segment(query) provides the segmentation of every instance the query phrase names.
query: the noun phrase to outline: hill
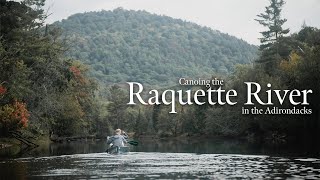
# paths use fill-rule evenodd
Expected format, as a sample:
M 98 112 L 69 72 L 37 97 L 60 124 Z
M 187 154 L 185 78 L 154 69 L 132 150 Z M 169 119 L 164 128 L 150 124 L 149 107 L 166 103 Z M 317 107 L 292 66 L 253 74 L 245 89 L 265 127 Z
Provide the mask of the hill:
M 177 83 L 177 79 L 181 77 L 208 77 L 219 74 L 227 74 L 232 71 L 235 64 L 245 64 L 250 62 L 256 57 L 257 47 L 251 45 L 242 40 L 238 39 L 234 37 L 206 27 L 202 27 L 196 24 L 165 16 L 161 16 L 142 11 L 125 10 L 121 8 L 110 11 L 91 12 L 72 15 L 68 18 L 59 22 L 52 24 L 61 28 L 65 36 L 71 40 L 71 46 L 67 54 L 70 57 L 78 59 L 92 67 L 91 75 L 95 77 L 98 81 L 106 84 L 121 83 L 128 81 L 135 81 L 150 85 L 173 85 Z

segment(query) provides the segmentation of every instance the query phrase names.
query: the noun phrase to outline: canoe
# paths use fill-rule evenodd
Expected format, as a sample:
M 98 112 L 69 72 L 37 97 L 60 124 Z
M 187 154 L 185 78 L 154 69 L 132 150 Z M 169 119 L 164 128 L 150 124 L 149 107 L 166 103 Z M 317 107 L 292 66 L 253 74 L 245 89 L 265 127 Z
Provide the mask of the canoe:
M 110 154 L 125 154 L 129 152 L 129 147 L 127 146 L 122 147 L 114 146 L 109 148 L 108 148 L 106 152 Z

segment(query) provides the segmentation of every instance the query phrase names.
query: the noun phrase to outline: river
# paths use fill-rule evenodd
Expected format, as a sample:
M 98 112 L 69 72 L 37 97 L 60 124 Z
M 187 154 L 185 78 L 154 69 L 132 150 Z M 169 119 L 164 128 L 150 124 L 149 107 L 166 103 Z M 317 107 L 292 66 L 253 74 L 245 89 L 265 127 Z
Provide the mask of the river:
M 190 140 L 185 139 L 180 141 L 172 140 L 139 140 L 139 145 L 135 147 L 131 146 L 131 152 L 123 155 L 111 155 L 104 152 L 107 146 L 105 141 L 90 141 L 61 143 L 49 143 L 31 151 L 24 153 L 18 153 L 13 157 L 0 160 L 0 169 L 1 175 L 0 179 L 119 179 L 192 179 L 196 178 L 207 179 L 283 179 L 287 178 L 300 179 L 320 179 L 320 161 L 317 154 L 310 155 L 302 148 L 298 149 L 289 147 L 269 147 L 249 144 L 245 142 L 235 140 L 217 139 L 210 139 L 198 141 L 194 139 Z

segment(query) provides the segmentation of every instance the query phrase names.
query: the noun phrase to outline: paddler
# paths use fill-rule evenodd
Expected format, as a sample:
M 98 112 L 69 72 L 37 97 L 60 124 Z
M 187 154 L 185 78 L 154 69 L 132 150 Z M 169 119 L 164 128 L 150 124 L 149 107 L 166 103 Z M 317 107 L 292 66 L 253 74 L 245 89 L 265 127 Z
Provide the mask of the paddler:
M 107 144 L 111 144 L 112 142 L 112 147 L 124 147 L 124 146 L 127 142 L 127 140 L 126 140 L 128 137 L 126 133 L 120 129 L 116 129 L 115 131 L 115 135 L 110 137 L 108 136 L 107 140 Z

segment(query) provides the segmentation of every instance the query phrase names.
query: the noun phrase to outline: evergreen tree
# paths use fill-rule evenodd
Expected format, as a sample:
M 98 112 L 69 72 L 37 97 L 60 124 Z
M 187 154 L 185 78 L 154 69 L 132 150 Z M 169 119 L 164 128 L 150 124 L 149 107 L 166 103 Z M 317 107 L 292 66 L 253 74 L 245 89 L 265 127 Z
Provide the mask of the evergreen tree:
M 124 91 L 122 90 L 120 86 L 116 85 L 113 85 L 110 89 L 109 103 L 108 107 L 109 113 L 109 119 L 112 124 L 114 127 L 112 128 L 116 129 L 119 128 L 124 129 L 126 128 L 125 117 L 124 119 L 124 114 L 128 106 L 127 105 L 127 100 L 128 98 Z
M 285 3 L 284 0 L 270 0 L 270 5 L 266 7 L 266 8 L 265 12 L 258 15 L 257 16 L 261 19 L 254 19 L 257 21 L 262 25 L 268 28 L 268 30 L 261 32 L 261 33 L 263 37 L 259 39 L 261 43 L 260 48 L 262 50 L 270 48 L 274 43 L 278 43 L 279 42 L 279 38 L 288 33 L 289 33 L 289 29 L 283 29 L 283 24 L 288 20 L 284 18 L 282 20 L 281 15 L 282 8 Z

